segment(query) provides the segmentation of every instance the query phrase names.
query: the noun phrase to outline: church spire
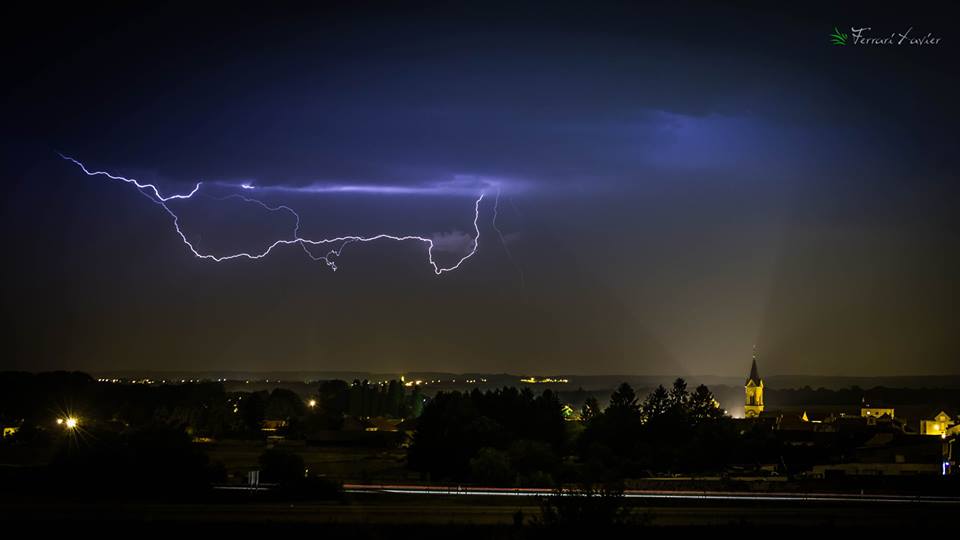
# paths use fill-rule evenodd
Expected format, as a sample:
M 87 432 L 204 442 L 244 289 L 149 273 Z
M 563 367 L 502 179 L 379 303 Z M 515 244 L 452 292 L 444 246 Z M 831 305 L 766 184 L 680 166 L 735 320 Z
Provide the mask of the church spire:
M 754 346 L 754 351 L 750 373 L 749 377 L 745 384 L 745 417 L 750 418 L 754 418 L 760 416 L 764 409 L 764 401 L 763 397 L 764 389 L 764 384 L 757 367 L 756 356 L 756 349 Z
M 750 374 L 747 382 L 753 381 L 755 384 L 759 385 L 762 380 L 759 374 L 755 357 L 754 356 L 752 363 Z
M 756 345 L 754 345 L 752 359 L 752 364 L 749 377 L 745 384 L 749 384 L 752 380 L 755 385 L 760 385 L 762 381 L 758 371 L 756 360 Z

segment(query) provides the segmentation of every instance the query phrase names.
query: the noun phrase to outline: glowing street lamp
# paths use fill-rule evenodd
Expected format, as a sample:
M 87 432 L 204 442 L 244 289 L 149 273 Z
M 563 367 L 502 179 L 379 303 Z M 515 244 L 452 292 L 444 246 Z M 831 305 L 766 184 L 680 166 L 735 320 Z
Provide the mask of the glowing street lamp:
M 317 401 L 314 399 L 310 399 L 308 402 L 308 406 L 311 408 L 315 408 L 317 404 Z

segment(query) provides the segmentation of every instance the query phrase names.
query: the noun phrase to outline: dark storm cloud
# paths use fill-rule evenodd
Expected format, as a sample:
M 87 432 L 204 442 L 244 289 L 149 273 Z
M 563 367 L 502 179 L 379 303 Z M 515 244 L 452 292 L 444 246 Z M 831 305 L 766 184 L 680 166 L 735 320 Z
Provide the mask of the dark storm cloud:
M 346 2 L 299 12 L 234 9 L 210 14 L 171 6 L 31 14 L 4 33 L 5 50 L 16 50 L 2 104 L 11 129 L 3 151 L 10 165 L 3 222 L 13 233 L 9 311 L 18 333 L 14 363 L 19 367 L 444 370 L 457 371 L 700 373 L 742 374 L 753 345 L 759 343 L 767 372 L 877 373 L 953 371 L 957 258 L 946 246 L 956 231 L 957 111 L 952 33 L 938 5 L 885 10 L 872 4 L 823 6 L 804 12 L 757 5 L 611 3 L 598 6 L 545 4 L 372 6 Z M 87 178 L 57 158 L 55 151 L 72 154 L 94 167 L 156 183 L 166 193 L 183 192 L 202 179 L 204 196 L 239 191 L 298 208 L 307 236 L 402 230 L 435 237 L 440 257 L 454 257 L 469 244 L 474 192 L 501 187 L 498 226 L 510 243 L 506 250 L 491 225 L 492 199 L 481 206 L 481 249 L 462 270 L 438 279 L 424 268 L 422 248 L 408 244 L 349 247 L 335 274 L 291 248 L 257 263 L 196 261 L 172 232 L 169 216 L 125 185 Z M 290 230 L 290 219 L 238 204 L 207 200 L 177 206 L 192 234 L 212 250 L 254 247 Z M 862 21 L 884 29 L 911 25 L 945 35 L 942 47 L 921 49 L 840 48 L 829 45 L 830 29 Z

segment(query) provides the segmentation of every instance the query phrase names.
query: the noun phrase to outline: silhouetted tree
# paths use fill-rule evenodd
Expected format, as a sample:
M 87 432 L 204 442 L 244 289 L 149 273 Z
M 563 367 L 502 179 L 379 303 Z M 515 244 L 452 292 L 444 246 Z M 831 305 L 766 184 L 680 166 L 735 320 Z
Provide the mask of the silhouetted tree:
M 594 479 L 642 474 L 649 471 L 701 470 L 717 467 L 727 455 L 733 455 L 732 449 L 734 432 L 724 422 L 724 416 L 707 387 L 702 385 L 690 394 L 683 379 L 676 379 L 670 392 L 661 385 L 654 389 L 639 406 L 631 388 L 623 383 L 611 396 L 611 406 L 588 422 L 577 446 L 584 469 Z
M 689 398 L 689 394 L 687 391 L 687 385 L 683 378 L 677 378 L 674 382 L 669 395 L 669 407 L 681 411 L 686 409 Z
M 110 493 L 119 495 L 158 496 L 173 494 L 195 493 L 209 488 L 211 481 L 217 479 L 205 453 L 195 445 L 183 429 L 158 422 L 123 432 L 87 427 L 79 437 L 65 434 L 50 465 L 51 489 L 60 484 L 68 491 L 82 485 L 85 491 Z
M 598 531 L 605 531 L 612 527 L 643 524 L 647 521 L 646 517 L 638 514 L 626 503 L 621 486 L 612 485 L 600 487 L 586 487 L 558 490 L 552 495 L 543 499 L 541 503 L 541 516 L 534 521 L 534 525 L 551 529 L 557 529 L 564 537 L 571 533 L 594 534 Z
M 271 419 L 278 419 L 289 420 L 303 416 L 306 412 L 306 406 L 303 400 L 294 392 L 290 390 L 282 388 L 275 388 L 270 394 L 267 400 L 264 413 L 265 417 Z
M 635 392 L 630 385 L 624 381 L 611 396 L 608 410 L 618 413 L 631 413 L 639 410 L 639 408 Z
M 580 412 L 581 420 L 584 422 L 588 422 L 601 413 L 601 409 L 598 401 L 595 397 L 591 396 L 586 399 Z
M 699 423 L 719 420 L 724 417 L 724 412 L 718 405 L 713 395 L 705 385 L 699 385 L 690 397 L 689 406 L 690 416 L 695 423 Z
M 259 434 L 265 415 L 267 406 L 268 394 L 266 391 L 259 391 L 241 396 L 237 405 L 238 412 L 243 422 L 245 428 L 250 434 L 254 433 Z
M 394 418 L 399 418 L 401 406 L 404 398 L 404 387 L 398 380 L 391 380 L 388 385 L 387 389 L 386 404 L 382 414 Z
M 481 448 L 489 448 L 506 453 L 513 442 L 523 438 L 534 446 L 518 447 L 513 455 L 507 454 L 508 458 L 515 457 L 528 470 L 530 453 L 538 453 L 545 463 L 555 463 L 565 441 L 565 424 L 560 403 L 555 393 L 548 390 L 536 397 L 530 390 L 519 391 L 515 388 L 509 387 L 484 393 L 476 390 L 468 394 L 440 392 L 425 406 L 418 420 L 417 431 L 408 455 L 408 460 L 412 468 L 432 475 L 435 479 L 446 478 L 465 480 L 471 477 L 471 460 L 476 458 Z M 544 457 L 548 452 L 553 458 Z
M 321 382 L 318 392 L 318 405 L 322 412 L 334 417 L 344 415 L 348 409 L 347 397 L 349 386 L 345 381 L 339 380 L 329 380 Z
M 588 460 L 592 459 L 605 461 L 606 466 L 612 465 L 610 458 L 616 458 L 619 463 L 630 459 L 635 452 L 642 427 L 642 418 L 635 392 L 629 384 L 623 382 L 611 396 L 610 403 L 608 407 L 588 422 L 578 444 L 581 456 Z
M 670 397 L 664 386 L 660 385 L 648 396 L 640 408 L 645 422 L 651 422 L 666 414 L 670 408 Z
M 497 486 L 503 486 L 512 485 L 514 480 L 514 474 L 510 464 L 510 460 L 507 453 L 497 449 L 488 447 L 484 447 L 479 450 L 474 458 L 470 459 L 469 465 L 472 479 L 477 482 L 488 485 Z

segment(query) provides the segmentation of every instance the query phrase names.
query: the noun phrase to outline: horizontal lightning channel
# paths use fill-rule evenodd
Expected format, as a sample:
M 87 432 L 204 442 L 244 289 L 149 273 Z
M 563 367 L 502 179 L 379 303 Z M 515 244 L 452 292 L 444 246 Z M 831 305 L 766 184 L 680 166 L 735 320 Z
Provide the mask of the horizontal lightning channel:
M 389 240 L 401 242 L 416 241 L 426 245 L 428 262 L 437 276 L 457 269 L 478 251 L 480 235 L 478 222 L 480 205 L 486 192 L 481 191 L 475 201 L 473 225 L 475 234 L 472 241 L 472 248 L 453 265 L 444 267 L 439 265 L 434 259 L 433 251 L 435 246 L 433 239 L 417 235 L 378 234 L 371 236 L 360 236 L 356 235 L 317 239 L 311 239 L 300 236 L 301 219 L 298 213 L 287 205 L 271 206 L 256 199 L 237 194 L 232 194 L 225 197 L 210 197 L 216 200 L 223 200 L 233 198 L 257 205 L 271 212 L 285 211 L 290 213 L 296 221 L 291 237 L 277 240 L 260 252 L 240 252 L 227 255 L 216 255 L 199 251 L 189 240 L 181 228 L 179 216 L 166 204 L 170 201 L 191 199 L 202 187 L 199 181 L 189 193 L 163 196 L 155 185 L 101 171 L 91 171 L 81 162 L 71 157 L 58 153 L 61 158 L 75 164 L 88 176 L 103 176 L 110 179 L 122 181 L 133 185 L 144 195 L 162 208 L 171 216 L 176 233 L 195 257 L 216 262 L 221 262 L 236 259 L 246 259 L 255 260 L 263 258 L 270 254 L 275 247 L 296 244 L 301 246 L 306 254 L 314 261 L 322 261 L 333 270 L 337 270 L 335 258 L 340 257 L 345 247 L 350 244 Z M 310 249 L 325 245 L 326 252 L 322 255 L 315 255 Z M 246 184 L 243 189 L 249 189 Z

